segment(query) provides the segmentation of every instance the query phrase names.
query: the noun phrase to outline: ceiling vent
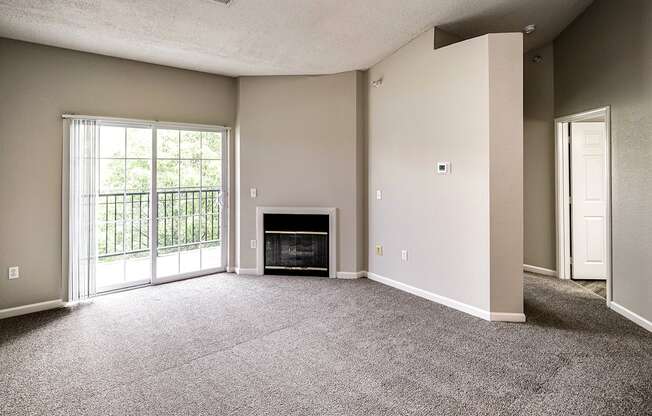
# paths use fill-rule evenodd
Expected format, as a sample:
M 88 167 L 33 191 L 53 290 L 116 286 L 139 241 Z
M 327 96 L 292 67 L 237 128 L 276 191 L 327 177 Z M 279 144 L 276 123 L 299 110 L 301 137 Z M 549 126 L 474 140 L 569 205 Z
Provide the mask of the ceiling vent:
M 213 0 L 214 2 L 219 3 L 226 5 L 229 5 L 234 0 Z

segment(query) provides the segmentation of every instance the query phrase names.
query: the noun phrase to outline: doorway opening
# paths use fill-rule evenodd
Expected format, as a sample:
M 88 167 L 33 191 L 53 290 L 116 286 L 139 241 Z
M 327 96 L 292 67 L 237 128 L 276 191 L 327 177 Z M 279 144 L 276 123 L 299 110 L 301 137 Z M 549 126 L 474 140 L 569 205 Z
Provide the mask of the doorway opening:
M 560 279 L 571 279 L 597 295 L 605 298 L 608 306 L 611 300 L 611 166 L 610 107 L 604 107 L 555 119 L 556 186 L 557 250 L 557 269 Z

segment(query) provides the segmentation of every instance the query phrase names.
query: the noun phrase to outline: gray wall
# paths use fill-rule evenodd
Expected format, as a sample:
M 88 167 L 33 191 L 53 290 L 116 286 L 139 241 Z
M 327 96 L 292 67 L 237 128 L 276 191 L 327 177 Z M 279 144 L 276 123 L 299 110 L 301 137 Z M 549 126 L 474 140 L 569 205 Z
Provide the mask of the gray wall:
M 61 114 L 67 112 L 96 115 L 224 125 L 234 125 L 236 105 L 236 79 L 37 45 L 0 38 L 0 89 L 2 96 L 0 103 L 0 217 L 0 309 L 60 298 L 62 282 L 61 269 L 62 143 L 63 131 Z M 16 280 L 7 280 L 6 273 L 9 265 L 20 265 L 21 277 Z
M 433 51 L 433 29 L 417 38 L 369 70 L 369 80 L 384 79 L 381 87 L 368 89 L 369 239 L 369 272 L 488 311 L 522 312 L 522 168 L 522 39 L 520 34 L 487 35 Z M 495 179 L 501 167 L 508 168 L 503 177 L 510 186 L 516 186 L 516 191 L 510 197 Z M 451 161 L 452 174 L 447 176 L 435 175 L 436 161 Z M 496 297 L 491 296 L 491 267 L 505 272 L 502 282 L 495 281 Z M 491 239 L 491 230 L 506 226 L 504 246 Z M 502 115 L 498 107 L 490 112 L 490 101 L 497 102 L 511 101 Z M 499 153 L 511 145 L 513 150 L 506 150 L 504 159 L 496 159 L 492 170 L 490 153 Z M 374 244 L 381 244 L 385 250 L 382 256 L 375 255 Z M 408 262 L 401 261 L 401 249 L 408 249 Z M 492 220 L 491 214 L 502 208 L 507 211 Z M 382 190 L 382 200 L 376 200 L 375 191 Z M 491 200 L 492 183 L 496 199 Z M 502 255 L 502 262 L 491 263 Z
M 556 270 L 555 166 L 554 119 L 554 57 L 552 43 L 540 49 L 525 54 L 524 59 L 524 264 Z M 533 58 L 538 55 L 544 60 L 539 63 L 533 62 Z
M 557 117 L 607 105 L 611 106 L 612 164 L 613 301 L 648 320 L 652 320 L 652 170 L 652 2 L 645 0 L 597 0 L 555 40 L 555 110 Z
M 353 272 L 363 270 L 364 248 L 364 176 L 364 118 L 359 112 L 365 106 L 359 94 L 364 76 L 357 71 L 339 74 L 322 76 L 297 76 L 243 77 L 239 79 L 238 117 L 236 139 L 236 191 L 238 219 L 237 267 L 253 270 L 256 266 L 256 250 L 250 247 L 250 240 L 256 239 L 256 206 L 317 206 L 338 208 L 338 271 Z M 250 198 L 249 188 L 257 188 L 258 198 Z

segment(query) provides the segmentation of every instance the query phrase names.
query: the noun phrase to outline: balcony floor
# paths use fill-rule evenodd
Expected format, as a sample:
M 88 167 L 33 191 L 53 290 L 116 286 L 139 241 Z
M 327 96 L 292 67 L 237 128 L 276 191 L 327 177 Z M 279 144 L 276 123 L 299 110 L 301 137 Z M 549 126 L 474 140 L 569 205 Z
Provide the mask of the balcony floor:
M 98 293 L 127 286 L 148 283 L 151 275 L 150 266 L 150 256 L 137 258 L 119 258 L 109 261 L 99 261 L 96 268 L 96 284 Z M 158 256 L 157 261 L 157 277 L 164 277 L 207 269 L 217 268 L 223 265 L 221 257 L 221 246 L 182 251 Z

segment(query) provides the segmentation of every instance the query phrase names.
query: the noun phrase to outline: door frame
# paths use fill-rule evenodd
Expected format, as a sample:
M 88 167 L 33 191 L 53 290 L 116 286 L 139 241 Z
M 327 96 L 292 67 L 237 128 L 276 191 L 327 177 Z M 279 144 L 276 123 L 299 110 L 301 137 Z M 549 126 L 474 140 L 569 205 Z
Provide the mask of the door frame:
M 605 161 L 605 171 L 607 175 L 606 233 L 607 243 L 606 260 L 607 258 L 606 301 L 608 307 L 612 300 L 612 243 L 611 224 L 612 220 L 611 209 L 612 202 L 611 187 L 612 176 L 611 165 L 611 130 L 610 105 L 582 112 L 555 118 L 555 183 L 556 205 L 556 231 L 557 253 L 557 271 L 559 279 L 571 279 L 571 251 L 570 184 L 570 158 L 568 125 L 571 123 L 591 120 L 597 117 L 603 117 L 605 122 L 606 136 Z

